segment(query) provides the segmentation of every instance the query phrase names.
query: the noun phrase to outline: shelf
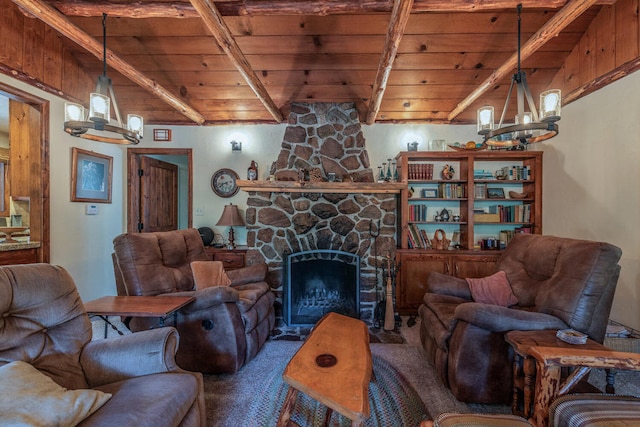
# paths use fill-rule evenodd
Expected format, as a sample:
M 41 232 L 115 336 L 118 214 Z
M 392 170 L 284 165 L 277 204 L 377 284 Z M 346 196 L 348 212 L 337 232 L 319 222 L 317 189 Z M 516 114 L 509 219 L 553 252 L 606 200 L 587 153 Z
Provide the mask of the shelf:
M 431 201 L 466 201 L 469 199 L 465 198 L 409 198 L 408 201 L 411 202 L 418 201 L 422 202 Z M 517 200 L 515 199 L 507 199 L 510 200 Z M 524 200 L 522 199 L 516 199 L 519 200 Z
M 415 224 L 436 225 L 464 225 L 468 223 L 465 221 L 407 221 L 410 223 Z
M 468 182 L 465 180 L 456 179 L 448 180 L 444 180 L 440 179 L 436 180 L 419 180 L 409 179 L 406 181 L 410 184 L 439 184 L 456 183 L 465 184 Z M 526 182 L 530 182 L 528 181 L 523 181 Z M 513 182 L 515 181 L 511 181 L 509 182 Z
M 284 181 L 261 181 L 237 180 L 237 186 L 244 191 L 291 193 L 355 193 L 359 194 L 372 193 L 398 193 L 407 188 L 407 183 L 375 183 L 353 182 L 336 182 Z

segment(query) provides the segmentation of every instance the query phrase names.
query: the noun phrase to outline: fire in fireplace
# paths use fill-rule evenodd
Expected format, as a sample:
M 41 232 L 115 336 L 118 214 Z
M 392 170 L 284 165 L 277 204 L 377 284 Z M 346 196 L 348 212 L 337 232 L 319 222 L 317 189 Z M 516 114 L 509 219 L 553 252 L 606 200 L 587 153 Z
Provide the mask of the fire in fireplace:
M 356 318 L 360 317 L 360 257 L 356 254 L 334 250 L 313 250 L 288 254 L 285 258 L 285 283 L 283 299 L 283 314 L 285 322 L 290 326 L 303 326 L 314 325 L 325 313 L 334 312 Z

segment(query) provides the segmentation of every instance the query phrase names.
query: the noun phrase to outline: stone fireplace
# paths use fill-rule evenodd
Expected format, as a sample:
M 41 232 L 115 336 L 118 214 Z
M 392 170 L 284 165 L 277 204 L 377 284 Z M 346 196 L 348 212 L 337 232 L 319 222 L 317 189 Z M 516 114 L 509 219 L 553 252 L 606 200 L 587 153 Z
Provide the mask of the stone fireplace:
M 371 325 L 376 301 L 379 295 L 377 287 L 382 286 L 382 266 L 386 265 L 385 257 L 395 257 L 396 217 L 397 205 L 396 194 L 391 192 L 376 192 L 373 176 L 357 111 L 353 103 L 293 103 L 278 158 L 274 161 L 271 171 L 278 181 L 299 181 L 301 177 L 316 182 L 327 182 L 330 174 L 335 174 L 335 180 L 349 183 L 346 190 L 319 189 L 309 190 L 249 191 L 246 214 L 247 236 L 249 262 L 265 261 L 269 265 L 271 282 L 279 304 L 278 325 L 284 334 L 305 334 L 297 327 L 287 326 L 283 320 L 282 310 L 286 256 L 294 253 L 319 250 L 342 251 L 359 256 L 359 318 Z M 360 185 L 367 185 L 367 191 L 361 191 Z

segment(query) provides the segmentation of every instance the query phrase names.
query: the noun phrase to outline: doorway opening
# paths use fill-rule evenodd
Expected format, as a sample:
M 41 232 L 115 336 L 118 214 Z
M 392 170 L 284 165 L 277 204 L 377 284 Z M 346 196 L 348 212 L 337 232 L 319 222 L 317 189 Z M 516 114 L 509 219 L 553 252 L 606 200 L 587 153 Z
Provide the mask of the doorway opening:
M 192 227 L 192 149 L 127 148 L 127 156 L 128 201 L 127 206 L 127 233 L 141 232 L 167 231 Z
M 18 130 L 19 136 L 15 140 L 20 141 L 19 146 L 13 146 L 21 151 L 21 166 L 14 162 L 12 171 L 21 170 L 29 171 L 28 176 L 21 176 L 19 180 L 14 180 L 13 192 L 16 196 L 11 198 L 20 203 L 28 204 L 29 226 L 30 241 L 40 241 L 40 246 L 35 249 L 35 262 L 49 263 L 50 259 L 50 210 L 49 139 L 49 101 L 4 83 L 0 82 L 0 95 L 9 99 L 19 111 L 20 123 Z

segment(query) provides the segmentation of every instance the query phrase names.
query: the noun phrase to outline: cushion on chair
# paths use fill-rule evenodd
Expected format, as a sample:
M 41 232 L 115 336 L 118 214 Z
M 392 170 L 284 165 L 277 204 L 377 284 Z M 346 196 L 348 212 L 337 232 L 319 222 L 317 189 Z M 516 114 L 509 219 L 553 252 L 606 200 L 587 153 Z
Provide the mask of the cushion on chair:
M 21 361 L 15 361 L 4 365 L 0 369 L 0 425 L 17 426 L 21 425 L 42 426 L 75 426 L 98 409 L 109 400 L 111 394 L 89 389 L 75 390 L 68 390 L 58 385 L 50 378 L 29 364 Z
M 507 307 L 517 304 L 518 301 L 512 290 L 506 275 L 505 271 L 499 271 L 493 275 L 481 278 L 465 278 L 469 286 L 473 300 L 477 302 L 502 306 Z
M 124 380 L 97 387 L 97 389 L 113 395 L 114 396 L 79 427 L 102 426 L 120 426 L 153 427 L 163 425 L 179 425 L 192 406 L 196 404 L 199 389 L 196 378 L 189 373 L 173 373 L 169 374 L 153 374 Z M 166 411 L 166 407 L 172 407 L 172 412 Z M 166 419 L 169 414 L 174 419 Z
M 199 290 L 209 287 L 224 286 L 229 286 L 231 282 L 224 269 L 222 261 L 193 261 L 190 265 L 192 271 L 196 289 Z
M 434 423 L 434 427 L 532 427 L 530 423 L 523 418 L 517 416 L 504 414 L 465 414 L 443 413 L 438 416 Z
M 549 426 L 572 427 L 627 427 L 640 425 L 640 398 L 636 397 L 611 395 L 592 393 L 584 393 L 561 396 L 554 401 L 550 407 Z

